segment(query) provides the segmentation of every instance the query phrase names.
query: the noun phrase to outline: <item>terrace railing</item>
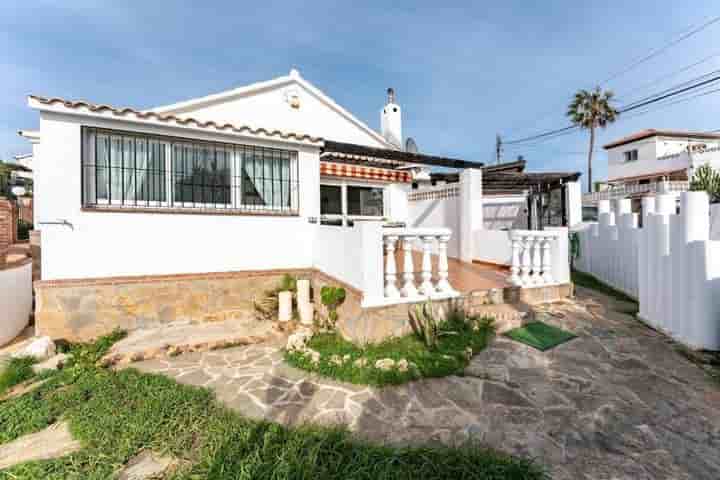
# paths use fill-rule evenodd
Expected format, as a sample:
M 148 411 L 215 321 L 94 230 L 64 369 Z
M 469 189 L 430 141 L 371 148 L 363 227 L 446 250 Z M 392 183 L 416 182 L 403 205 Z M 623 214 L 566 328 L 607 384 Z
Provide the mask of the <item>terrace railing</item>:
M 656 182 L 645 184 L 636 184 L 620 185 L 611 187 L 604 191 L 587 193 L 583 195 L 583 204 L 589 205 L 593 205 L 602 200 L 608 200 L 621 199 L 637 195 L 648 194 L 656 194 L 670 192 L 681 192 L 689 190 L 689 181 L 667 181 L 665 182 Z
M 425 298 L 447 298 L 459 295 L 451 285 L 449 281 L 447 246 L 452 234 L 451 230 L 447 228 L 383 228 L 383 246 L 385 255 L 384 276 L 384 294 L 386 301 L 414 301 Z M 399 275 L 397 252 L 402 251 L 401 260 L 402 271 Z M 416 265 L 414 252 L 421 251 L 421 261 Z M 432 261 L 436 255 L 437 262 Z

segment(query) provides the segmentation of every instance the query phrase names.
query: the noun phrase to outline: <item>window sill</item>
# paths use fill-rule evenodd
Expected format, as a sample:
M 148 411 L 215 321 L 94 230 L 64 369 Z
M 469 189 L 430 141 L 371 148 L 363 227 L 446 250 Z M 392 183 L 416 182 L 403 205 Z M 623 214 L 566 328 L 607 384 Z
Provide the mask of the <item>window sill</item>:
M 265 210 L 217 209 L 187 208 L 157 207 L 130 207 L 108 206 L 82 206 L 81 212 L 88 212 L 97 213 L 101 212 L 112 213 L 142 213 L 165 214 L 213 215 L 236 216 L 262 216 L 285 217 L 299 217 L 298 211 L 288 211 L 280 212 Z

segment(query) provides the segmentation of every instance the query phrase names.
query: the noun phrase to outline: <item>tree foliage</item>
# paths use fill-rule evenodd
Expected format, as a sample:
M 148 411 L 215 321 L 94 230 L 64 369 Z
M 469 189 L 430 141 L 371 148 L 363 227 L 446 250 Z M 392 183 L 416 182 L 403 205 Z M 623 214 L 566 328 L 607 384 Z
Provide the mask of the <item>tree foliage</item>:
M 595 130 L 597 127 L 604 128 L 609 124 L 615 121 L 619 113 L 611 104 L 614 95 L 612 91 L 605 90 L 601 90 L 599 86 L 590 91 L 582 89 L 577 92 L 574 97 L 568 108 L 567 115 L 574 124 L 590 131 L 590 143 L 588 155 L 588 189 L 592 191 L 592 161 L 595 139 Z
M 695 191 L 706 191 L 712 203 L 720 202 L 720 173 L 708 164 L 704 164 L 696 169 L 690 182 L 690 190 Z

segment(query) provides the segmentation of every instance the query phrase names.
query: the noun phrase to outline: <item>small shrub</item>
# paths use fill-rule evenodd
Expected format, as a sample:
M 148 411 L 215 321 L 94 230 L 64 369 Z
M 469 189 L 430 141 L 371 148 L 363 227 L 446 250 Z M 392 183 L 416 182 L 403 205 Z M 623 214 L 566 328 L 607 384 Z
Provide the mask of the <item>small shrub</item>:
M 720 173 L 714 169 L 708 164 L 704 164 L 696 169 L 690 182 L 690 190 L 695 191 L 706 191 L 710 199 L 710 203 L 716 203 L 720 201 Z
M 38 361 L 32 357 L 19 357 L 17 358 L 11 358 L 3 367 L 2 372 L 0 372 L 0 394 L 4 393 L 10 388 L 31 378 L 35 375 L 31 367 Z
M 438 341 L 440 335 L 439 322 L 436 316 L 436 313 L 430 300 L 428 301 L 415 307 L 415 314 L 408 312 L 411 327 L 420 340 L 424 343 L 427 348 L 431 350 L 436 350 Z
M 346 295 L 345 289 L 341 287 L 323 286 L 321 290 L 321 301 L 328 311 L 328 324 L 325 326 L 331 329 L 335 328 L 338 319 L 337 308 L 345 301 Z

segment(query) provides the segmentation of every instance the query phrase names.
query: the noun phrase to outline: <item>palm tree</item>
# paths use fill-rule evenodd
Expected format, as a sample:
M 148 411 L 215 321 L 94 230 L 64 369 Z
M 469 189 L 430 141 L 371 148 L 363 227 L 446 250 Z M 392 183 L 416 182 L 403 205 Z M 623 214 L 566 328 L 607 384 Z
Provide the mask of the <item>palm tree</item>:
M 595 131 L 596 127 L 604 128 L 610 123 L 614 122 L 619 113 L 611 104 L 614 93 L 610 91 L 602 91 L 598 85 L 594 90 L 590 91 L 582 89 L 577 92 L 568 108 L 567 115 L 574 124 L 590 131 L 590 143 L 588 155 L 588 191 L 592 192 L 592 161 L 595 139 Z

